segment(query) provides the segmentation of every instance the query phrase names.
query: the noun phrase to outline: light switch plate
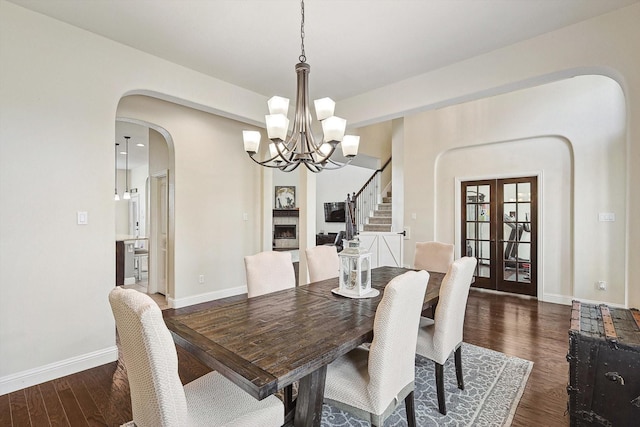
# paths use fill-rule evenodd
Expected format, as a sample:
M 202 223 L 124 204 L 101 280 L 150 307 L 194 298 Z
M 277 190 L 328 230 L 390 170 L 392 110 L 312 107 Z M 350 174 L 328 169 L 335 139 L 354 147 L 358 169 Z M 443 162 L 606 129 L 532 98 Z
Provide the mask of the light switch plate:
M 78 211 L 77 214 L 77 224 L 80 225 L 87 225 L 88 223 L 88 212 L 84 211 Z
M 599 222 L 613 222 L 616 220 L 615 215 L 615 213 L 606 212 L 602 213 L 602 212 L 598 214 L 598 218 Z

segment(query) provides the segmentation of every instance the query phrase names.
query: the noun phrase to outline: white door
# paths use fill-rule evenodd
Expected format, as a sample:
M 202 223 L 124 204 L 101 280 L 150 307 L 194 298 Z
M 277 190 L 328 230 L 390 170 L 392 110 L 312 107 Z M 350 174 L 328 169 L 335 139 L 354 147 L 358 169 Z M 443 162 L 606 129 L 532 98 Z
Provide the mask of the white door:
M 168 191 L 167 174 L 152 176 L 151 205 L 152 207 L 151 213 L 150 257 L 149 286 L 148 293 L 154 293 L 167 294 L 167 289 L 168 265 L 167 261 L 168 253 L 167 249 L 168 237 Z
M 358 235 L 362 247 L 366 249 L 372 254 L 371 257 L 372 268 L 383 266 L 403 267 L 403 244 L 404 238 L 403 234 L 399 234 L 394 232 L 362 232 Z

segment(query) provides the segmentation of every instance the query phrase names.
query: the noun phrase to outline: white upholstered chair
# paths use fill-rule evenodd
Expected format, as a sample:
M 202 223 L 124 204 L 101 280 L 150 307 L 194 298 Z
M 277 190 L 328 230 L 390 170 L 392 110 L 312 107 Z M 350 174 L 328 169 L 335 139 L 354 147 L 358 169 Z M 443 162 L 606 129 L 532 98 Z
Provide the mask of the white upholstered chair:
M 395 278 L 386 286 L 383 297 L 377 308 L 374 323 L 374 337 L 369 349 L 361 346 L 338 358 L 328 366 L 325 385 L 324 401 L 370 422 L 375 426 L 383 426 L 385 420 L 404 398 L 409 426 L 415 426 L 415 413 L 413 396 L 415 375 L 415 349 L 421 309 L 429 277 L 426 271 L 411 271 Z
M 325 245 L 323 246 L 317 246 L 306 249 L 307 266 L 311 283 L 324 280 L 331 278 L 338 277 L 339 273 L 339 260 L 337 250 L 335 246 Z
M 125 425 L 138 427 L 233 426 L 281 426 L 284 421 L 284 407 L 281 401 L 274 395 L 258 401 L 218 373 L 211 372 L 183 386 L 179 378 L 177 352 L 170 333 L 164 322 L 158 305 L 147 295 L 131 289 L 116 288 L 109 293 L 109 299 L 115 319 L 130 387 L 133 415 L 133 421 Z
M 454 258 L 454 246 L 455 245 L 437 242 L 417 242 L 415 246 L 414 265 L 414 269 L 423 270 L 434 272 L 446 273 L 453 262 Z
M 290 252 L 265 251 L 255 255 L 245 256 L 244 260 L 245 262 L 248 296 L 250 298 L 281 290 L 295 287 L 296 283 L 295 273 Z
M 442 282 L 439 294 L 439 301 L 435 311 L 434 319 L 421 318 L 417 342 L 417 353 L 435 362 L 436 383 L 439 411 L 445 416 L 446 408 L 444 390 L 443 366 L 453 351 L 455 355 L 456 376 L 459 389 L 464 389 L 461 358 L 461 345 L 463 338 L 463 327 L 469 289 L 477 262 L 474 257 L 463 257 L 453 262 Z

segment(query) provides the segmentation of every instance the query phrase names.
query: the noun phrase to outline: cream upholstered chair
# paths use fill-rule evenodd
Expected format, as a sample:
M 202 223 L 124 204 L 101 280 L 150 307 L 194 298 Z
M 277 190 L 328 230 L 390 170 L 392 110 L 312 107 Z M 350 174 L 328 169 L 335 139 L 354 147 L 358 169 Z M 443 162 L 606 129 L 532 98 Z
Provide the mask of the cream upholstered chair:
M 179 378 L 177 352 L 170 333 L 164 322 L 158 305 L 147 295 L 131 289 L 116 288 L 109 293 L 109 299 L 115 319 L 130 387 L 133 415 L 133 421 L 125 425 L 163 427 L 208 426 L 281 426 L 284 421 L 284 407 L 281 401 L 274 395 L 258 401 L 217 372 L 211 372 L 183 386 Z
M 264 251 L 255 255 L 245 256 L 244 260 L 245 262 L 248 296 L 250 298 L 281 290 L 295 287 L 296 283 L 295 273 L 292 261 L 291 254 L 288 252 Z
M 415 246 L 414 265 L 414 269 L 423 270 L 434 272 L 446 273 L 453 262 L 454 258 L 454 246 L 455 245 L 437 242 L 417 242 Z
M 339 273 L 339 260 L 337 250 L 335 246 L 323 245 L 325 246 L 317 246 L 306 249 L 307 265 L 311 282 L 315 282 L 325 280 L 331 278 L 338 277 Z
M 385 420 L 404 398 L 409 426 L 415 426 L 415 414 L 413 397 L 415 374 L 415 350 L 420 314 L 429 277 L 426 271 L 411 271 L 392 279 L 385 288 L 384 294 L 375 314 L 374 327 L 374 337 L 369 349 L 361 346 L 340 357 L 330 364 L 327 369 L 324 397 L 325 402 L 351 413 L 370 422 L 375 426 L 383 426 Z
M 464 389 L 461 358 L 461 345 L 463 337 L 463 330 L 465 313 L 470 286 L 477 262 L 474 257 L 463 257 L 453 263 L 442 282 L 439 294 L 439 301 L 435 311 L 434 319 L 421 318 L 417 342 L 417 353 L 435 362 L 436 383 L 439 411 L 445 416 L 446 408 L 444 392 L 443 365 L 450 355 L 455 352 L 456 375 L 459 389 Z

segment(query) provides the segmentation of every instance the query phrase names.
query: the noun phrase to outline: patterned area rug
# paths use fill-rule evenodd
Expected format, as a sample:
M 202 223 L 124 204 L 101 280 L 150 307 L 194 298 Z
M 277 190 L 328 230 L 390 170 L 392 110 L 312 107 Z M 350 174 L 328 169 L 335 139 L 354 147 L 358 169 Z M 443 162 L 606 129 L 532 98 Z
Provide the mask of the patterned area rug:
M 417 426 L 510 426 L 511 422 L 533 366 L 533 362 L 514 357 L 510 357 L 502 353 L 463 343 L 462 352 L 462 360 L 465 390 L 458 390 L 455 374 L 454 358 L 450 357 L 445 366 L 445 391 L 447 411 L 447 416 L 441 415 L 438 410 L 435 382 L 434 363 L 420 356 L 416 356 L 416 376 L 415 405 Z M 354 417 L 347 413 L 325 404 L 323 406 L 322 427 L 368 427 L 370 424 Z M 403 402 L 385 422 L 385 427 L 398 426 L 407 426 L 405 407 Z

